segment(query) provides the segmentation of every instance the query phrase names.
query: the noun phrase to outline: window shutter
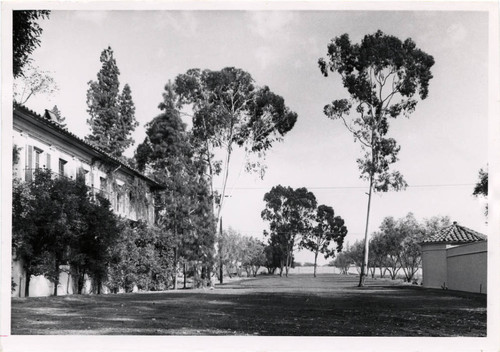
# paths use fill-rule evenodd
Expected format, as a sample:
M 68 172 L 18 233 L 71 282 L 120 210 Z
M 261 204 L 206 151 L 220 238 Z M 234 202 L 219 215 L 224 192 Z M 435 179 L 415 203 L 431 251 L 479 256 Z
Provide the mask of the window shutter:
M 32 180 L 33 152 L 33 146 L 29 145 L 28 144 L 27 153 L 26 166 L 25 175 L 25 179 L 26 181 L 30 181 Z
M 46 168 L 50 170 L 51 168 L 51 155 L 48 153 L 47 152 L 46 159 Z

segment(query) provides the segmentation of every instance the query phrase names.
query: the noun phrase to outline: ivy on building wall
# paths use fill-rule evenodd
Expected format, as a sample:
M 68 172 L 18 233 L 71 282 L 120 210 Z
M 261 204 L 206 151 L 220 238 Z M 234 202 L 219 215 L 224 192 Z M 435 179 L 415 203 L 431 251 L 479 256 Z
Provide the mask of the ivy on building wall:
M 149 203 L 147 193 L 148 186 L 145 181 L 137 177 L 127 177 L 124 181 L 123 185 L 119 185 L 116 173 L 117 169 L 106 169 L 107 183 L 111 188 L 114 194 L 119 195 L 121 199 L 129 198 L 130 203 L 137 214 L 137 216 L 143 218 L 148 216 Z
M 13 156 L 12 154 L 13 160 L 13 165 L 17 165 L 19 163 L 20 157 L 20 151 L 22 148 L 17 146 L 15 143 L 13 146 Z

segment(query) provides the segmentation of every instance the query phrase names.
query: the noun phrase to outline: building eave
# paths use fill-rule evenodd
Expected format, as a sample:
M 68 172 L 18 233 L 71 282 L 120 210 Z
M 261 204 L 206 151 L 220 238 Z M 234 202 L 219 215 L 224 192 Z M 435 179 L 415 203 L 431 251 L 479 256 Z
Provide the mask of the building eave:
M 46 133 L 50 134 L 88 154 L 93 160 L 101 160 L 106 163 L 119 167 L 128 174 L 145 180 L 152 189 L 164 189 L 165 186 L 112 156 L 100 149 L 92 145 L 56 123 L 45 118 L 31 110 L 19 104 L 14 103 L 13 110 L 14 116 L 23 120 L 28 123 L 33 125 L 42 130 Z

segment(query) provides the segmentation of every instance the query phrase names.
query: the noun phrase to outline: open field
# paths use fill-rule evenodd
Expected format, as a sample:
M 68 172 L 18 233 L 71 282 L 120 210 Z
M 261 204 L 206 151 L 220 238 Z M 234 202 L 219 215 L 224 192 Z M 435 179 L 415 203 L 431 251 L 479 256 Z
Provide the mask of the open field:
M 220 285 L 212 290 L 188 290 L 110 295 L 94 295 L 29 298 L 12 298 L 12 334 L 116 334 L 139 335 L 287 335 L 352 336 L 486 336 L 486 296 L 482 295 L 429 289 L 404 285 L 388 280 L 368 280 L 365 288 L 357 288 L 357 276 L 321 275 L 316 278 L 302 275 L 293 275 L 288 278 L 265 276 Z

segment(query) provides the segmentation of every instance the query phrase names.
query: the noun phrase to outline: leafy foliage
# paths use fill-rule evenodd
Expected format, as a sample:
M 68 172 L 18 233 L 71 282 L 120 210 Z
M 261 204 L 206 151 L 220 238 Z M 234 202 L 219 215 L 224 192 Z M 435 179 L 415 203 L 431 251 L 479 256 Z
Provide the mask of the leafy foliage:
M 378 31 L 372 35 L 366 35 L 360 44 L 351 44 L 348 34 L 334 38 L 328 46 L 328 59 L 319 59 L 319 65 L 322 72 L 326 77 L 331 72 L 337 72 L 342 78 L 342 82 L 352 98 L 336 100 L 324 107 L 325 114 L 332 119 L 342 119 L 346 127 L 361 144 L 366 155 L 357 161 L 363 179 L 374 178 L 373 190 L 385 192 L 392 188 L 398 190 L 407 186 L 399 172 L 389 172 L 389 166 L 395 162 L 400 148 L 394 139 L 385 137 L 389 128 L 389 119 L 400 115 L 409 116 L 415 109 L 417 101 L 414 97 L 417 93 L 421 99 L 427 98 L 429 82 L 432 77 L 430 69 L 434 63 L 433 57 L 418 49 L 413 41 L 409 38 L 402 42 L 397 38 Z M 350 124 L 346 119 L 353 107 L 359 115 L 353 118 Z
M 337 268 L 341 270 L 341 274 L 346 275 L 347 275 L 350 267 L 352 263 L 352 260 L 349 255 L 347 251 L 343 251 L 345 252 L 338 253 L 335 257 L 332 264 Z
M 12 156 L 13 166 L 17 165 L 19 162 L 19 157 L 20 151 L 22 148 L 14 144 L 13 147 L 13 152 Z
M 408 213 L 405 217 L 396 220 L 392 217 L 386 217 L 383 221 L 378 232 L 373 234 L 370 243 L 370 247 L 372 254 L 372 261 L 368 264 L 373 267 L 379 267 L 381 276 L 383 276 L 382 270 L 389 272 L 391 278 L 395 279 L 401 269 L 406 279 L 410 283 L 421 266 L 422 260 L 422 255 L 420 243 L 431 236 L 444 227 L 449 226 L 450 222 L 449 217 L 434 217 L 426 220 L 422 223 L 418 222 L 412 213 Z
M 23 68 L 23 74 L 16 78 L 13 85 L 14 101 L 20 104 L 25 104 L 33 96 L 43 94 L 50 96 L 59 90 L 58 85 L 48 71 L 42 71 L 39 67 L 29 64 Z
M 270 191 L 265 194 L 264 199 L 266 203 L 266 207 L 261 214 L 262 219 L 269 222 L 270 231 L 269 235 L 271 244 L 280 247 L 284 256 L 281 263 L 284 263 L 286 276 L 288 276 L 288 269 L 292 262 L 294 248 L 296 247 L 298 236 L 309 231 L 314 217 L 314 212 L 317 202 L 315 196 L 305 188 L 294 189 L 279 185 L 273 187 Z
M 91 128 L 91 134 L 86 137 L 86 141 L 115 157 L 121 157 L 123 152 L 135 142 L 130 135 L 135 129 L 138 124 L 135 118 L 135 107 L 131 95 L 131 90 L 128 84 L 125 85 L 121 93 L 119 91 L 119 82 L 118 78 L 120 73 L 115 60 L 113 50 L 109 47 L 101 52 L 100 61 L 102 65 L 100 70 L 97 75 L 97 81 L 88 81 L 87 99 L 88 111 L 90 117 L 87 121 Z
M 57 121 L 62 128 L 66 128 L 66 124 L 65 122 L 66 118 L 64 116 L 63 117 L 61 112 L 57 106 L 56 104 L 51 110 L 57 118 L 58 121 Z
M 171 241 L 172 239 L 165 236 L 159 228 L 153 226 L 149 226 L 143 222 L 139 222 L 131 227 L 127 221 L 123 220 L 119 223 L 121 228 L 120 236 L 111 252 L 111 258 L 108 277 L 106 284 L 112 292 L 117 293 L 121 288 L 128 292 L 132 292 L 135 287 L 142 290 L 164 290 L 170 287 L 172 283 L 172 274 L 173 270 L 172 259 L 173 255 Z
M 483 169 L 480 169 L 479 174 L 479 179 L 474 188 L 473 195 L 476 196 L 482 196 L 487 197 L 488 195 L 488 171 L 484 171 Z
M 232 277 L 233 275 L 242 276 L 242 270 L 246 270 L 247 276 L 256 276 L 258 271 L 261 266 L 265 266 L 266 262 L 265 251 L 265 245 L 260 241 L 252 237 L 244 236 L 232 228 L 222 232 L 218 241 L 220 260 L 225 270 L 227 276 Z
M 240 69 L 232 67 L 226 67 L 219 71 L 192 69 L 176 77 L 174 86 L 178 99 L 177 103 L 179 107 L 189 105 L 193 111 L 193 135 L 199 150 L 203 156 L 203 160 L 207 163 L 212 186 L 212 195 L 215 195 L 214 188 L 214 177 L 222 173 L 222 189 L 220 198 L 213 197 L 217 223 L 219 219 L 225 195 L 231 156 L 235 147 L 240 147 L 244 149 L 247 157 L 246 171 L 258 171 L 262 178 L 265 167 L 259 162 L 274 142 L 279 141 L 292 128 L 298 116 L 285 106 L 283 98 L 275 94 L 267 87 L 260 88 L 256 87 L 250 74 Z M 215 158 L 216 150 L 223 156 L 220 160 Z M 257 156 L 257 161 L 252 161 L 248 158 L 252 155 Z M 164 109 L 170 102 L 160 104 L 160 108 Z
M 314 269 L 314 276 L 316 277 L 317 258 L 319 253 L 322 253 L 326 259 L 335 255 L 335 249 L 329 247 L 332 241 L 336 243 L 336 251 L 341 252 L 344 238 L 347 234 L 347 229 L 342 218 L 340 216 L 336 216 L 332 207 L 324 205 L 320 205 L 316 210 L 316 213 L 313 226 L 310 231 L 306 232 L 301 243 L 302 247 L 309 249 L 315 254 Z
M 140 170 L 150 170 L 155 178 L 164 185 L 165 189 L 156 193 L 156 208 L 158 225 L 172 238 L 172 244 L 174 252 L 174 268 L 181 257 L 185 261 L 201 260 L 206 266 L 212 260 L 215 229 L 213 222 L 213 214 L 211 210 L 211 198 L 203 170 L 204 164 L 200 162 L 193 143 L 191 134 L 186 131 L 186 125 L 182 122 L 179 111 L 176 107 L 175 101 L 176 97 L 172 84 L 168 83 L 166 87 L 165 99 L 163 107 L 164 112 L 147 124 L 146 137 L 143 143 L 139 145 L 135 154 L 135 159 Z
M 30 57 L 36 47 L 40 46 L 40 37 L 43 31 L 38 22 L 39 20 L 48 19 L 50 14 L 50 10 L 17 10 L 13 12 L 13 73 L 15 78 L 23 75 L 24 66 L 31 61 Z
M 71 264 L 79 280 L 86 274 L 95 279 L 95 283 L 101 283 L 106 274 L 107 252 L 113 244 L 118 232 L 115 222 L 115 216 L 109 209 L 109 203 L 99 196 L 95 202 L 89 197 L 87 188 L 83 182 L 75 181 L 62 177 L 53 179 L 50 170 L 42 169 L 36 169 L 32 180 L 24 183 L 15 178 L 13 188 L 13 256 L 21 262 L 26 273 L 26 295 L 29 295 L 29 281 L 32 275 L 43 275 L 54 283 L 54 294 L 57 295 L 57 286 L 62 265 Z
M 107 278 L 109 265 L 111 260 L 111 249 L 117 243 L 121 229 L 119 226 L 118 221 L 111 209 L 110 203 L 104 196 L 97 194 L 94 201 L 88 201 L 86 194 L 81 194 L 81 199 L 79 205 L 79 209 L 76 210 L 81 218 L 82 230 L 70 244 L 71 251 L 71 255 L 68 259 L 71 268 L 71 272 L 77 283 L 77 292 L 81 295 L 85 282 L 86 275 L 94 281 L 94 286 L 99 292 L 102 285 Z
M 274 235 L 274 237 L 269 238 L 269 243 L 265 246 L 264 251 L 265 259 L 265 263 L 264 265 L 268 271 L 269 274 L 274 274 L 277 268 L 280 268 L 280 277 L 282 274 L 283 268 L 285 265 L 285 260 L 286 256 L 284 252 L 284 246 L 277 243 L 278 237 Z M 268 236 L 268 234 L 265 230 L 263 235 Z M 293 253 L 291 260 L 293 264 Z
M 407 185 L 399 171 L 391 171 L 390 166 L 396 162 L 400 148 L 395 139 L 387 137 L 390 119 L 402 115 L 408 117 L 415 109 L 417 103 L 416 96 L 425 99 L 428 95 L 429 82 L 432 77 L 430 69 L 434 63 L 433 57 L 418 49 L 412 39 L 408 38 L 404 42 L 379 30 L 375 34 L 366 35 L 359 44 L 352 44 L 347 33 L 335 38 L 328 45 L 327 58 L 319 58 L 319 68 L 325 77 L 334 71 L 341 76 L 343 85 L 350 95 L 349 99 L 338 99 L 324 107 L 324 113 L 331 119 L 340 119 L 348 130 L 361 145 L 363 156 L 357 160 L 362 179 L 369 181 L 369 199 L 367 212 L 369 213 L 372 190 L 376 192 L 386 192 L 392 190 L 403 190 Z M 366 225 L 365 242 L 366 253 L 360 276 L 360 287 L 363 283 L 368 255 L 368 225 Z M 354 117 L 347 119 L 353 109 L 358 114 Z
M 487 198 L 488 196 L 488 171 L 486 170 L 480 169 L 479 174 L 479 179 L 475 186 L 473 191 L 473 195 L 477 197 L 483 197 Z M 486 217 L 488 214 L 488 204 L 486 204 L 485 211 L 484 210 Z

